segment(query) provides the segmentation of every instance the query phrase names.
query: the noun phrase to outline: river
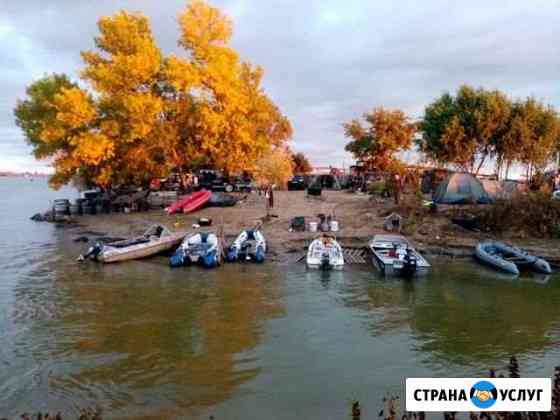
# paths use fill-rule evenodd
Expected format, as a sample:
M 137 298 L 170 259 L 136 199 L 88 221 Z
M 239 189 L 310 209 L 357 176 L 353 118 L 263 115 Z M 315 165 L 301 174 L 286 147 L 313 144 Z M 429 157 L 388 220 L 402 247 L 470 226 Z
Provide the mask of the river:
M 265 419 L 347 419 L 351 399 L 361 400 L 364 419 L 376 419 L 385 394 L 401 394 L 406 376 L 474 376 L 486 374 L 490 366 L 504 371 L 511 354 L 517 354 L 524 376 L 550 376 L 560 360 L 560 278 L 525 277 L 512 281 L 470 261 L 436 260 L 429 276 L 413 282 L 381 279 L 369 266 L 348 267 L 345 271 L 327 274 L 307 271 L 304 265 L 226 265 L 210 272 L 194 268 L 170 270 L 164 257 L 112 265 L 80 264 L 74 260 L 84 247 L 71 241 L 67 229 L 28 220 L 31 215 L 46 208 L 51 199 L 75 195 L 71 189 L 55 192 L 49 190 L 44 179 L 0 178 L 0 416 L 13 416 L 24 411 L 59 410 L 70 415 L 82 407 L 102 406 L 106 418 L 152 419 L 169 418 Z

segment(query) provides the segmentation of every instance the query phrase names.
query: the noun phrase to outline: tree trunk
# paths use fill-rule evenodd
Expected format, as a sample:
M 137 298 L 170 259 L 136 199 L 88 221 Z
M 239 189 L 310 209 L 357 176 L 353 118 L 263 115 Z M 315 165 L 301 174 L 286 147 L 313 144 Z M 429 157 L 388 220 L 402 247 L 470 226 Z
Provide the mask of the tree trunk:
M 484 155 L 481 160 L 479 164 L 475 173 L 475 176 L 477 176 L 481 168 L 484 163 L 487 156 L 487 154 L 484 154 Z

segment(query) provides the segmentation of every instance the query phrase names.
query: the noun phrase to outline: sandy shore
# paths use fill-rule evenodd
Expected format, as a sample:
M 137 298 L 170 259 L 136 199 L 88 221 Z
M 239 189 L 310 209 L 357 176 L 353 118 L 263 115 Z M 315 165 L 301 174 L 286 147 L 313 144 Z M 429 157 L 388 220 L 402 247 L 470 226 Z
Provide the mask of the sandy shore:
M 254 194 L 240 195 L 244 200 L 229 208 L 206 208 L 191 214 L 168 215 L 162 210 L 127 214 L 121 213 L 113 213 L 106 215 L 84 216 L 76 217 L 77 226 L 72 231 L 72 235 L 95 238 L 96 234 L 117 237 L 128 237 L 142 232 L 152 223 L 163 223 L 173 230 L 195 231 L 191 226 L 201 217 L 212 218 L 213 227 L 200 229 L 215 229 L 222 224 L 227 240 L 233 239 L 241 230 L 262 221 L 262 230 L 265 234 L 273 258 L 277 260 L 288 260 L 294 252 L 302 250 L 317 234 L 310 232 L 289 232 L 291 218 L 304 215 L 306 222 L 318 220 L 317 215 L 321 213 L 334 215 L 339 222 L 340 230 L 336 235 L 343 246 L 364 247 L 373 235 L 383 232 L 383 216 L 394 207 L 392 200 L 376 200 L 367 195 L 355 194 L 343 191 L 324 191 L 321 198 L 309 198 L 304 191 L 277 191 L 275 195 L 275 207 L 270 212 L 277 217 L 266 218 L 266 203 L 264 197 Z M 506 240 L 556 262 L 560 262 L 560 240 L 554 240 L 518 238 L 513 234 L 503 237 L 481 232 L 471 232 L 452 224 L 445 214 L 425 216 L 420 220 L 405 220 L 404 233 L 425 253 L 456 257 L 470 256 L 476 243 L 482 239 L 495 238 Z

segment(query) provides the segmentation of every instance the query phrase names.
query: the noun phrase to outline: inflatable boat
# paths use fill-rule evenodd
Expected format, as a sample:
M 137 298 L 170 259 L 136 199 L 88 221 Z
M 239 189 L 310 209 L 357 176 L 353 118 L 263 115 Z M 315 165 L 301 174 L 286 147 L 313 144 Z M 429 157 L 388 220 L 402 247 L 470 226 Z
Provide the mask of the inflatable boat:
M 264 262 L 266 251 L 266 241 L 262 233 L 258 230 L 253 229 L 249 229 L 240 233 L 233 243 L 228 249 L 227 254 L 227 262 L 250 261 L 260 263 Z
M 478 260 L 496 269 L 506 272 L 510 274 L 519 275 L 521 269 L 528 269 L 545 274 L 551 274 L 552 272 L 550 265 L 546 260 L 536 257 L 517 247 L 511 246 L 499 241 L 485 241 L 478 244 L 476 247 L 475 255 Z
M 342 249 L 338 242 L 336 240 L 334 236 L 328 235 L 322 235 L 312 241 L 308 248 L 307 258 L 306 260 L 308 268 L 316 268 L 326 270 L 332 270 L 330 269 L 338 270 L 343 268 L 344 264 L 344 259 Z
M 172 267 L 177 267 L 194 264 L 199 264 L 206 268 L 213 268 L 219 265 L 220 255 L 220 250 L 219 241 L 216 235 L 212 233 L 195 233 L 185 238 L 181 244 L 169 260 Z

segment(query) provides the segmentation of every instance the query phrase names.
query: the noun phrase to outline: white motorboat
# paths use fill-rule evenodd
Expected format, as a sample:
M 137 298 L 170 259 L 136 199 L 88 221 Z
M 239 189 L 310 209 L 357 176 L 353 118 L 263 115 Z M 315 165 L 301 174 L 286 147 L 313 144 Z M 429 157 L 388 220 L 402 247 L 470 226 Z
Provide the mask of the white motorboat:
M 185 233 L 173 233 L 166 227 L 162 225 L 152 225 L 143 235 L 130 239 L 107 243 L 103 243 L 99 242 L 89 249 L 86 255 L 80 257 L 80 259 L 92 258 L 94 260 L 106 263 L 110 263 L 130 260 L 148 257 L 165 251 L 169 251 L 180 243 L 185 236 Z
M 336 240 L 334 236 L 326 235 L 322 235 L 312 241 L 308 248 L 307 258 L 306 260 L 308 268 L 317 268 L 325 270 L 331 270 L 329 269 L 339 270 L 343 268 L 344 264 L 344 259 L 342 249 L 338 242 Z
M 409 242 L 406 238 L 400 235 L 375 235 L 369 244 L 369 248 L 372 253 L 373 264 L 382 274 L 409 277 L 416 275 L 422 275 L 427 273 L 430 265 L 426 260 Z

